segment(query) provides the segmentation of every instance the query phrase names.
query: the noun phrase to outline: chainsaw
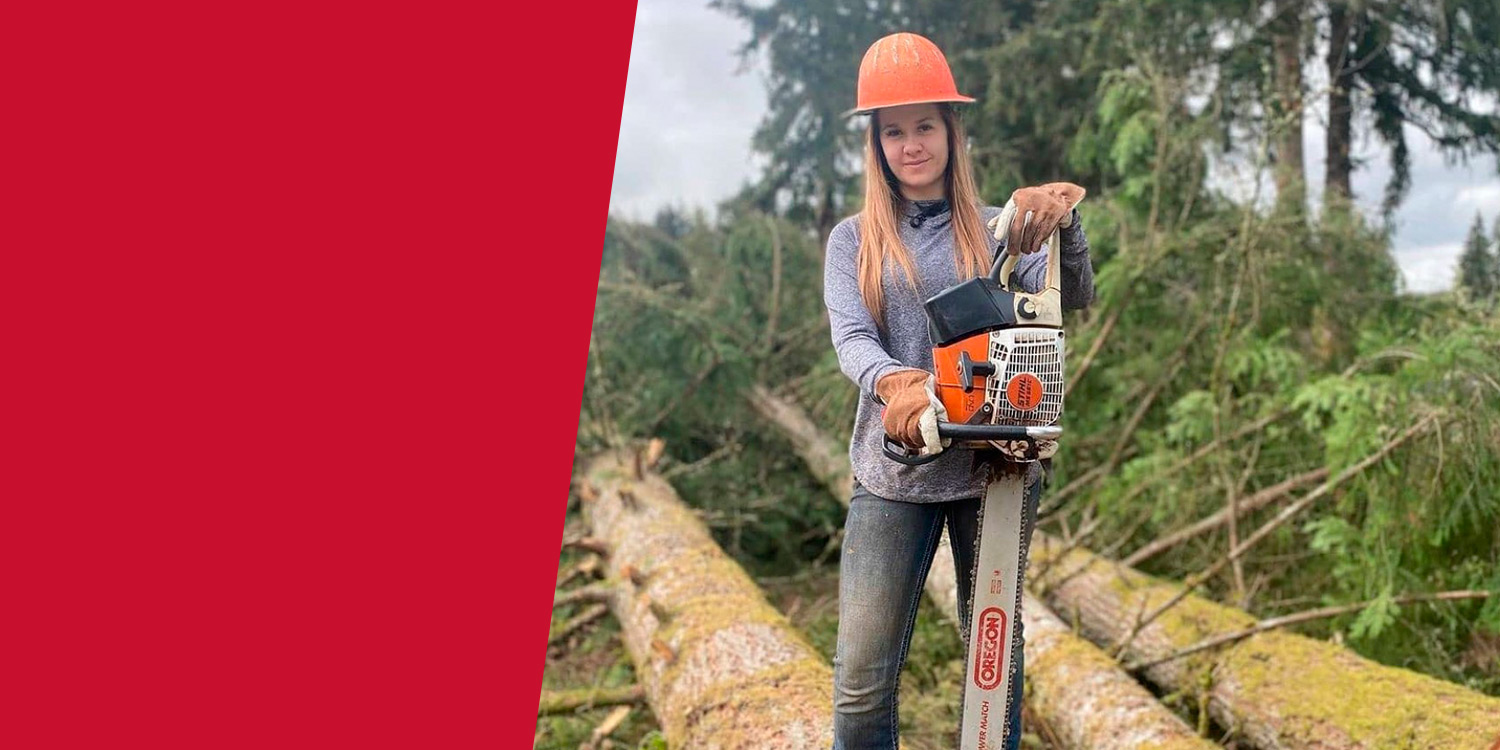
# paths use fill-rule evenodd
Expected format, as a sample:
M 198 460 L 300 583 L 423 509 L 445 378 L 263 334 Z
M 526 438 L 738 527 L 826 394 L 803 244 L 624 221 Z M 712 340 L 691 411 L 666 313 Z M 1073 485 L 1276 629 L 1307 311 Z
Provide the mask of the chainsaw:
M 1059 278 L 1059 234 L 1054 231 L 1043 248 L 1049 248 L 1044 286 L 1036 295 L 1008 288 L 1019 257 L 1002 251 L 987 275 L 963 282 L 925 301 L 933 350 L 935 390 L 949 417 L 938 424 L 938 436 L 975 449 L 1013 470 L 994 472 L 983 501 L 971 595 L 960 749 L 967 750 L 1002 748 L 1015 728 L 1008 725 L 1012 707 L 1012 638 L 1020 602 L 1025 560 L 1023 546 L 1025 464 L 1053 456 L 1062 433 L 1064 339 Z M 887 435 L 883 451 L 891 459 L 911 466 L 935 460 L 939 454 L 922 456 Z M 998 226 L 1009 226 L 1016 209 L 1008 203 Z

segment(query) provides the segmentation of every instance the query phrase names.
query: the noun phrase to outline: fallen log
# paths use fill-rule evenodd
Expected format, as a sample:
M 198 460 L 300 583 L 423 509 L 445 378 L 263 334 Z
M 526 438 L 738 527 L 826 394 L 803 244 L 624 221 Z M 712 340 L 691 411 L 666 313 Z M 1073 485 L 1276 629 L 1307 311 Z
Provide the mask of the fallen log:
M 1025 634 L 1025 670 L 1031 688 L 1027 696 L 1029 708 L 1050 725 L 1063 747 L 1105 750 L 1148 748 L 1159 750 L 1210 750 L 1221 747 L 1201 737 L 1125 672 L 1101 650 L 1073 634 L 1070 628 L 1040 602 L 1026 594 L 1022 612 Z
M 1411 748 L 1415 750 L 1490 750 L 1500 739 L 1500 699 L 1411 671 L 1377 664 L 1337 645 L 1282 631 L 1261 632 L 1224 646 L 1179 656 L 1178 652 L 1204 640 L 1254 627 L 1253 615 L 1190 594 L 1137 633 L 1120 656 L 1146 666 L 1140 674 L 1163 689 L 1205 695 L 1209 715 L 1252 746 L 1263 750 Z M 1181 595 L 1181 586 L 1153 578 L 1080 548 L 1065 551 L 1062 542 L 1038 531 L 1033 540 L 1032 559 L 1048 563 L 1044 598 L 1055 610 L 1076 622 L 1082 635 L 1098 645 L 1114 644 L 1132 630 L 1138 617 Z M 1152 664 L 1174 654 L 1179 658 Z
M 581 505 L 593 534 L 609 544 L 606 573 L 616 587 L 609 606 L 621 624 L 621 637 L 635 665 L 638 681 L 671 747 L 746 749 L 822 750 L 832 744 L 832 671 L 820 655 L 766 599 L 751 578 L 719 548 L 703 525 L 680 500 L 671 486 L 628 452 L 610 452 L 585 461 L 583 481 L 594 489 L 595 498 Z
M 1021 606 L 1025 637 L 1026 678 L 1031 687 L 1028 708 L 1055 731 L 1068 750 L 1132 750 L 1139 747 L 1166 750 L 1210 750 L 1219 746 L 1203 739 L 1096 647 L 1076 636 L 1041 603 L 1028 595 Z M 815 426 L 800 408 L 757 384 L 749 397 L 756 410 L 784 434 L 812 473 L 838 501 L 847 505 L 851 494 L 851 475 L 845 450 Z M 957 582 L 946 528 L 924 586 L 929 598 L 946 618 L 958 625 Z
M 1025 676 L 1030 686 L 1026 706 L 1051 727 L 1064 748 L 1080 750 L 1133 750 L 1137 748 L 1208 750 L 1221 747 L 1201 737 L 1180 718 L 1169 710 L 1101 650 L 1078 636 L 1042 602 L 1028 593 L 1024 594 L 1021 614 L 1025 636 Z M 950 585 L 938 593 L 929 587 L 928 596 L 946 612 L 957 612 L 956 586 Z M 946 566 L 951 579 L 951 559 Z
M 1261 620 L 1252 627 L 1207 639 L 1151 662 L 1126 664 L 1125 669 L 1134 672 L 1156 664 L 1175 659 L 1248 637 L 1257 633 L 1280 628 L 1295 624 L 1357 612 L 1374 604 L 1378 600 L 1367 600 L 1359 603 L 1320 608 Z M 1489 598 L 1491 592 L 1479 590 L 1457 590 L 1434 593 L 1397 596 L 1389 600 L 1398 605 L 1427 601 L 1448 601 Z
M 777 396 L 762 384 L 755 384 L 747 391 L 747 398 L 753 409 L 776 428 L 792 445 L 795 452 L 816 479 L 823 483 L 832 495 L 842 503 L 847 504 L 852 494 L 852 475 L 849 464 L 847 447 L 832 440 L 812 422 L 803 409 L 793 402 Z

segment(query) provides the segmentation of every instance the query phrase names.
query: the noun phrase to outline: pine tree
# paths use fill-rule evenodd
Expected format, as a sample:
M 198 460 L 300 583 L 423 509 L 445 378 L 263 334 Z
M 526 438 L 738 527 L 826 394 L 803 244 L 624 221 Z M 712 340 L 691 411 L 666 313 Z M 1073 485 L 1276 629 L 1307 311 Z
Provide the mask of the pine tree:
M 1384 210 L 1393 212 L 1411 188 L 1411 153 L 1407 139 L 1409 125 L 1424 133 L 1438 150 L 1457 158 L 1500 153 L 1500 118 L 1475 103 L 1500 91 L 1500 45 L 1493 44 L 1500 32 L 1500 4 L 1490 0 L 1457 0 L 1441 3 L 1412 3 L 1393 0 L 1327 0 L 1325 14 L 1329 31 L 1325 62 L 1331 84 L 1326 93 L 1330 118 L 1327 136 L 1326 184 L 1330 193 L 1346 198 L 1350 196 L 1350 178 L 1355 165 L 1350 151 L 1356 121 L 1368 122 L 1373 135 L 1388 148 L 1392 174 L 1385 188 Z
M 1465 292 L 1469 300 L 1476 302 L 1487 302 L 1493 298 L 1500 282 L 1497 272 L 1500 262 L 1490 247 L 1489 239 L 1486 235 L 1481 217 L 1476 214 L 1475 222 L 1472 226 L 1465 244 L 1465 248 L 1459 260 L 1459 285 Z
M 1493 288 L 1500 292 L 1500 214 L 1497 215 L 1492 228 L 1494 234 L 1491 251 Z

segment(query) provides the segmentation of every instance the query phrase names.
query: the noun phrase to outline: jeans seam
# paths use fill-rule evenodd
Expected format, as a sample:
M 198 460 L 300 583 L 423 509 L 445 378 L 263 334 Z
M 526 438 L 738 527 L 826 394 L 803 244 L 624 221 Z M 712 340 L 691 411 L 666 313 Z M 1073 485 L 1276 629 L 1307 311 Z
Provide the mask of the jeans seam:
M 892 750 L 899 750 L 899 712 L 901 676 L 908 653 L 917 612 L 936 543 L 936 536 L 941 533 L 942 523 L 934 525 L 937 533 L 929 530 L 922 556 L 924 562 L 908 608 L 901 649 L 896 666 L 889 721 L 892 739 Z M 936 514 L 939 519 L 943 519 L 943 514 Z

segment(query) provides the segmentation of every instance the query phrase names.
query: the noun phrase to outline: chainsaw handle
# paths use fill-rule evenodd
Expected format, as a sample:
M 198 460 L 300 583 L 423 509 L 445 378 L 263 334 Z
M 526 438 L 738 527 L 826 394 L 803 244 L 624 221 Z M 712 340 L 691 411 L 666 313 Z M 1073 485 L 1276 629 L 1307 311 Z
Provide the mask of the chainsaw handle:
M 1062 427 L 1054 426 L 977 425 L 940 422 L 938 426 L 939 437 L 968 441 L 1024 441 L 1055 440 L 1061 437 Z M 940 453 L 924 456 L 888 435 L 884 435 L 883 449 L 887 458 L 909 466 L 923 465 L 936 459 Z
M 1047 265 L 1042 289 L 1038 293 L 1050 290 L 1060 290 L 1060 228 L 1055 228 L 1044 243 L 1047 254 Z M 992 281 L 1006 291 L 1017 293 L 1021 290 L 1009 288 L 1011 277 L 1021 258 L 1020 253 L 1012 254 L 1006 249 L 1001 250 L 991 267 L 989 276 Z M 1012 198 L 1003 208 L 996 220 L 996 231 L 1008 231 L 1019 209 Z M 996 239 L 1001 239 L 997 233 Z
M 938 430 L 940 436 L 962 440 L 986 441 L 991 440 L 1027 441 L 1048 440 L 1055 440 L 1061 437 L 1062 428 L 1054 425 L 1044 426 L 1032 426 L 980 424 L 939 423 Z
M 942 453 L 936 453 L 924 456 L 908 446 L 887 435 L 883 435 L 883 451 L 887 458 L 908 466 L 917 466 L 929 463 L 939 457 Z

